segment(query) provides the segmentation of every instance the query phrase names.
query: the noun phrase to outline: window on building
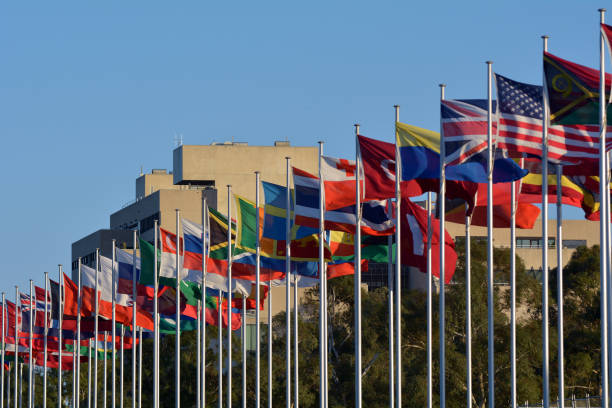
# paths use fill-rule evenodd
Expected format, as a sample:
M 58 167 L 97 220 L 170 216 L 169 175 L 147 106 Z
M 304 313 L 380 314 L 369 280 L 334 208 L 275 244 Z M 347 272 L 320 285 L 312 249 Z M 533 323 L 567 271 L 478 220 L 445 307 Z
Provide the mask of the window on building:
M 543 241 L 542 238 L 532 237 L 520 237 L 522 238 L 517 238 L 516 243 L 517 248 L 541 249 L 543 245 L 542 246 Z M 548 238 L 548 248 L 551 249 L 555 248 L 555 238 Z
M 563 248 L 577 248 L 581 246 L 585 246 L 587 245 L 587 241 L 585 240 L 563 240 Z
M 156 213 L 151 215 L 140 220 L 140 232 L 145 232 L 153 228 L 154 228 L 154 221 L 156 220 L 160 221 L 160 216 L 159 212 Z

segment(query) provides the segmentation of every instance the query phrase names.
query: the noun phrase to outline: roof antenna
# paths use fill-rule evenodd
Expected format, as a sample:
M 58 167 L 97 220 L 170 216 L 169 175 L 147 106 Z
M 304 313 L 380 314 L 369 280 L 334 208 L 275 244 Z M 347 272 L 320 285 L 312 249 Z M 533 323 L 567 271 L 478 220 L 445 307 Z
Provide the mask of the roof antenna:
M 183 135 L 181 134 L 177 134 L 175 131 L 174 138 L 175 147 L 179 147 L 183 145 Z
M 140 169 L 140 176 L 144 175 L 143 174 L 143 167 L 141 164 Z

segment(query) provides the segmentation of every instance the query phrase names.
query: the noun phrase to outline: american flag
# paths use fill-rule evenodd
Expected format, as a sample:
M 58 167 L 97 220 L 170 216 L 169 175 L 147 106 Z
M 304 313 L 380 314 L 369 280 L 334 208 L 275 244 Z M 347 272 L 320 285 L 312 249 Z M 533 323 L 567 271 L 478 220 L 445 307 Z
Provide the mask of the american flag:
M 499 106 L 498 122 L 499 126 L 499 133 L 497 139 L 497 146 L 507 151 L 513 156 L 519 156 L 525 154 L 542 158 L 542 149 L 543 87 L 515 81 L 497 74 L 495 76 Z M 599 125 L 581 125 L 561 126 L 557 125 L 548 127 L 548 157 L 550 162 L 559 163 L 575 164 L 599 159 Z M 608 137 L 607 150 L 612 149 L 612 141 Z M 612 131 L 607 135 L 612 136 Z
M 487 147 L 487 100 L 481 99 L 476 100 L 443 100 L 441 105 L 442 130 L 445 149 L 445 163 L 450 166 L 460 164 L 475 159 L 482 161 L 487 159 L 485 155 Z M 494 122 L 493 133 L 495 135 L 495 124 Z M 493 109 L 495 109 L 495 103 L 493 103 Z

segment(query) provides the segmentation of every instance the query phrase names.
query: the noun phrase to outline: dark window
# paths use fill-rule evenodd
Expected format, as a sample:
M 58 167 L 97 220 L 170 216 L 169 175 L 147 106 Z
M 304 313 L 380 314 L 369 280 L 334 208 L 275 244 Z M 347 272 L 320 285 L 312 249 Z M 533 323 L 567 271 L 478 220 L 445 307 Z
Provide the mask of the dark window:
M 140 233 L 145 232 L 153 228 L 154 228 L 154 220 L 158 220 L 159 222 L 160 216 L 159 212 L 144 218 L 140 220 Z
M 542 248 L 542 242 L 543 242 L 542 238 L 533 237 L 523 237 L 521 238 L 517 238 L 516 242 L 517 248 L 528 248 L 533 249 Z M 550 249 L 555 248 L 555 238 L 548 238 L 548 248 Z
M 577 248 L 581 246 L 586 246 L 587 244 L 586 240 L 563 240 L 563 248 Z

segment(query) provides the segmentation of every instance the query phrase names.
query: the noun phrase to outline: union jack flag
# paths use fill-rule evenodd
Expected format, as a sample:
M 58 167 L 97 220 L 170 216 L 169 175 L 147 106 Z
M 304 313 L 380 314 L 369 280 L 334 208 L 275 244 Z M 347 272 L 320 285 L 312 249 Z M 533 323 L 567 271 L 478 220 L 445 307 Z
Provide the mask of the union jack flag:
M 498 122 L 499 126 L 499 133 L 497 139 L 497 146 L 507 151 L 513 156 L 517 157 L 525 154 L 541 158 L 542 154 L 543 87 L 515 81 L 497 74 L 495 76 L 499 106 Z M 570 125 L 563 126 L 557 125 L 548 127 L 548 157 L 550 162 L 573 164 L 599 159 L 599 125 Z M 607 150 L 612 149 L 612 140 L 607 145 Z
M 479 99 L 477 100 L 443 100 L 441 104 L 441 109 L 442 127 L 445 152 L 445 164 L 449 166 L 461 164 L 471 160 L 486 161 L 486 150 L 488 146 L 487 135 L 487 100 Z M 495 111 L 495 100 L 493 103 L 493 114 Z M 495 134 L 495 122 L 493 125 L 493 134 Z

